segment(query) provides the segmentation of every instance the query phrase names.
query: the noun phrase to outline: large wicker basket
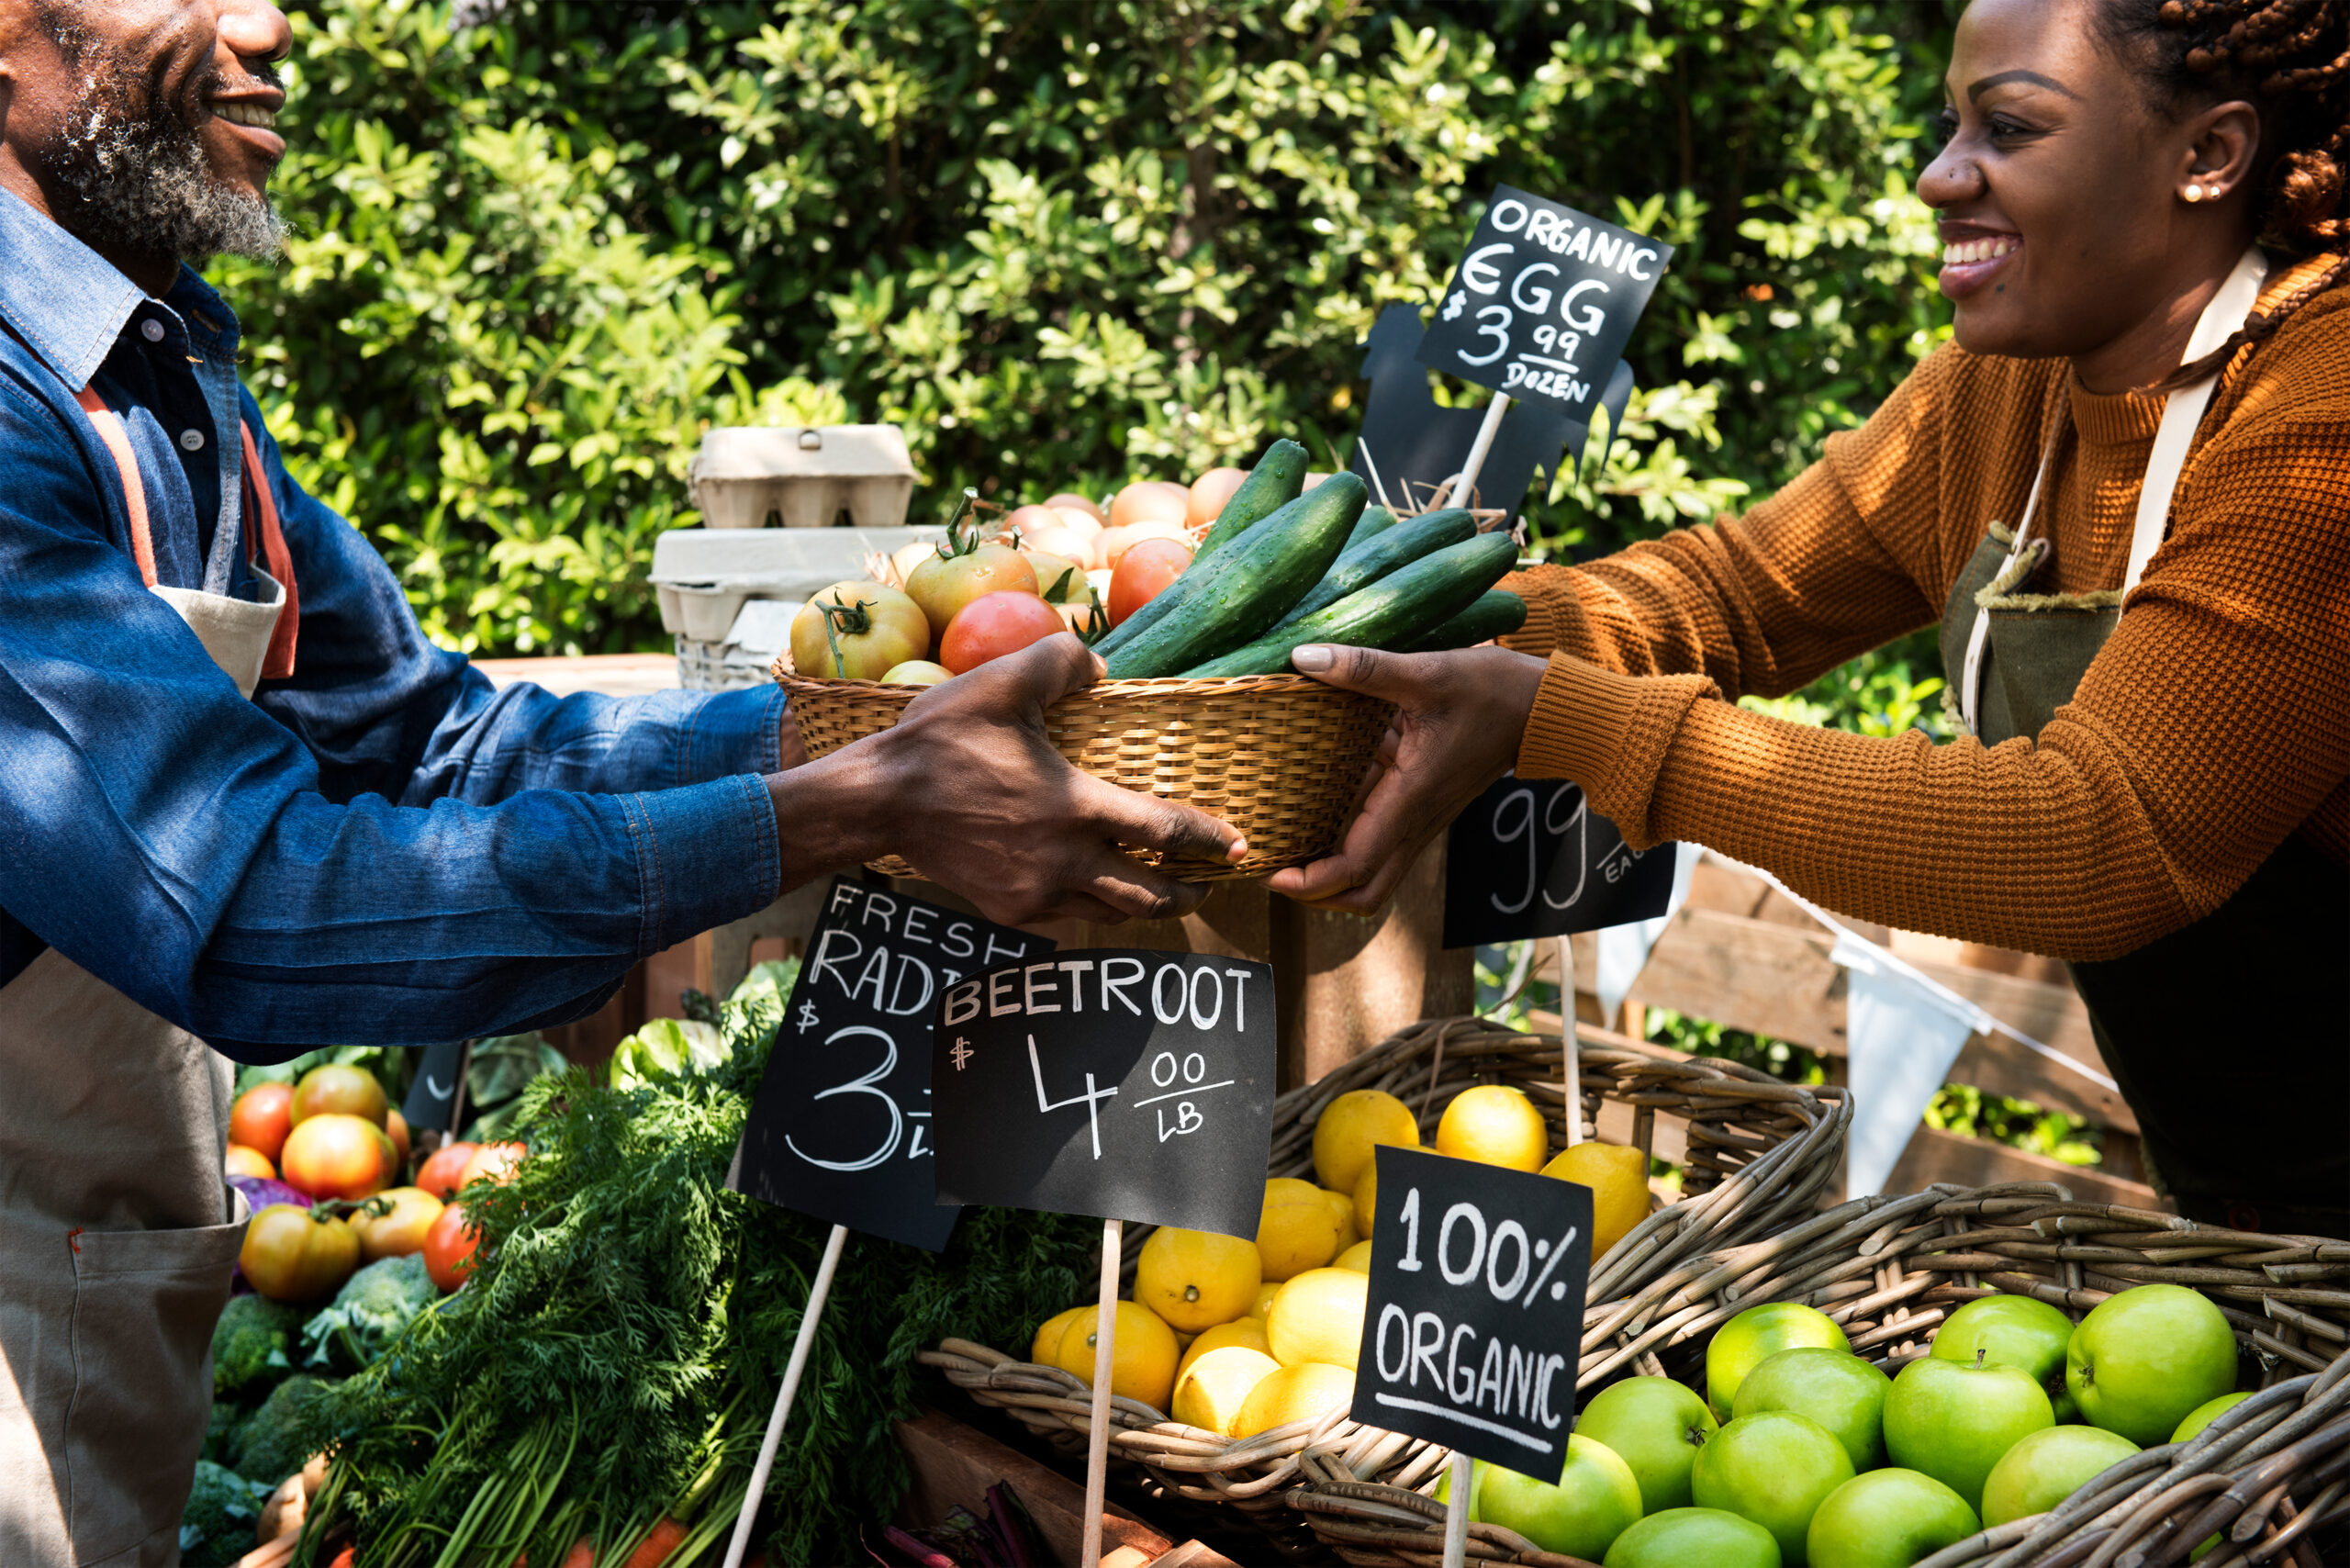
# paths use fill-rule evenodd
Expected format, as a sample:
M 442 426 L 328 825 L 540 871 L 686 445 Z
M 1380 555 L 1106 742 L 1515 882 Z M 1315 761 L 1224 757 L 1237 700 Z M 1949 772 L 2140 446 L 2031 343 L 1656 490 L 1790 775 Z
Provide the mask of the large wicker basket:
M 1679 1274 L 1715 1249 L 1761 1239 L 1812 1213 L 1835 1178 L 1851 1110 L 1841 1090 L 1797 1088 L 1732 1062 L 1686 1057 L 1620 1036 L 1585 1029 L 1577 1058 L 1583 1137 L 1594 1137 L 1606 1102 L 1631 1126 L 1631 1142 L 1653 1154 L 1662 1118 L 1686 1119 L 1686 1170 L 1681 1201 L 1660 1206 L 1606 1255 L 1591 1278 L 1582 1383 L 1612 1365 L 1613 1337 L 1602 1327 L 1649 1282 Z M 1270 1430 L 1240 1442 L 1172 1421 L 1147 1405 L 1113 1400 L 1112 1460 L 1139 1466 L 1150 1489 L 1198 1504 L 1235 1504 L 1289 1556 L 1318 1551 L 1282 1495 L 1304 1480 L 1298 1458 L 1310 1446 L 1337 1448 L 1369 1473 L 1414 1482 L 1440 1464 L 1448 1450 L 1351 1422 L 1344 1414 Z M 1276 1103 L 1270 1175 L 1311 1178 L 1313 1125 L 1331 1101 L 1352 1089 L 1384 1089 L 1414 1107 L 1426 1142 L 1449 1099 L 1473 1083 L 1513 1083 L 1542 1108 L 1555 1146 L 1564 1142 L 1563 1045 L 1560 1036 L 1527 1035 L 1475 1017 L 1427 1022 L 1404 1030 L 1314 1084 L 1284 1093 Z M 920 1357 L 981 1404 L 1002 1409 L 1072 1456 L 1082 1451 L 1091 1396 L 1074 1375 L 953 1338 Z
M 2107 1471 L 2056 1510 L 1987 1530 L 1932 1557 L 1919 1568 L 2054 1568 L 2175 1563 L 2214 1531 L 2232 1539 L 2202 1560 L 2203 1568 L 2270 1561 L 2309 1562 L 2308 1534 L 2350 1512 L 2350 1242 L 2212 1229 L 2156 1212 L 2073 1203 L 2061 1186 L 2020 1184 L 1972 1190 L 1940 1185 L 1919 1194 L 1856 1200 L 1761 1240 L 1716 1249 L 1651 1281 L 1600 1324 L 1612 1343 L 1598 1370 L 1699 1376 L 1706 1339 L 1734 1314 L 1764 1301 L 1798 1301 L 1819 1307 L 1845 1327 L 1854 1350 L 1891 1369 L 1923 1353 L 1947 1313 L 1969 1299 L 2001 1292 L 2033 1295 L 2078 1317 L 2110 1294 L 2138 1284 L 2167 1281 L 2202 1290 L 2234 1327 L 2255 1397 L 2225 1413 L 2188 1444 L 2152 1447 Z M 1323 1442 L 1301 1460 L 1310 1483 L 1288 1496 L 1326 1546 L 1353 1564 L 1433 1563 L 1440 1549 L 1443 1511 L 1431 1498 L 1433 1468 L 1395 1484 L 1339 1442 Z M 1568 1562 L 1498 1526 L 1472 1525 L 1472 1557 L 1557 1568 Z
M 1322 857 L 1337 844 L 1389 721 L 1392 705 L 1297 675 L 1204 679 L 1105 680 L 1059 700 L 1045 711 L 1046 732 L 1072 766 L 1123 788 L 1185 803 L 1226 820 L 1247 838 L 1249 853 L 1237 864 L 1169 857 L 1137 849 L 1136 857 L 1197 881 L 1258 877 Z M 811 759 L 892 726 L 921 688 L 804 678 L 791 668 L 788 653 L 775 661 L 774 676 L 789 695 L 799 732 Z M 919 877 L 917 868 L 893 857 L 874 863 L 874 868 L 894 876 Z

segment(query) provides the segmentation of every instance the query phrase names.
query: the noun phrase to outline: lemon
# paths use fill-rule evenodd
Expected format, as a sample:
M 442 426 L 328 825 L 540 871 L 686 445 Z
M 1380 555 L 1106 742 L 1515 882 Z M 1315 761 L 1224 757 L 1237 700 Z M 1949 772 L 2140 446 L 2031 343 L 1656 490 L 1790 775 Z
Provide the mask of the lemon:
M 1342 1251 L 1335 1260 L 1333 1267 L 1368 1274 L 1371 1269 L 1371 1243 L 1367 1239 L 1358 1242 Z
M 1212 1233 L 1162 1226 L 1149 1236 L 1139 1250 L 1134 1290 L 1134 1299 L 1150 1308 L 1177 1331 L 1193 1333 L 1247 1314 L 1263 1280 L 1257 1247 L 1249 1240 Z
M 1261 1350 L 1233 1344 L 1208 1352 L 1179 1375 L 1172 1398 L 1172 1415 L 1177 1421 L 1229 1436 L 1248 1395 L 1265 1378 L 1281 1371 L 1278 1362 Z
M 1263 1322 L 1259 1317 L 1247 1316 L 1203 1330 L 1183 1352 L 1176 1369 L 1179 1386 L 1185 1371 L 1203 1356 L 1214 1350 L 1237 1346 L 1270 1354 Z
M 1338 1250 L 1343 1251 L 1363 1238 L 1357 1225 L 1351 1193 L 1325 1188 L 1324 1193 L 1339 1223 Z
M 1355 1187 L 1353 1195 L 1358 1232 L 1365 1237 L 1371 1236 L 1376 1191 L 1376 1161 L 1365 1165 Z
M 1315 1362 L 1356 1369 L 1367 1303 L 1369 1275 L 1331 1266 L 1305 1271 L 1284 1283 L 1276 1296 L 1265 1324 L 1270 1353 L 1284 1366 Z
M 1271 1301 L 1278 1292 L 1281 1282 L 1268 1282 L 1260 1285 L 1248 1316 L 1261 1323 L 1269 1311 Z
M 1344 1412 L 1351 1404 L 1356 1375 L 1345 1367 L 1304 1361 L 1268 1374 L 1249 1392 L 1230 1430 L 1234 1439 L 1244 1439 L 1292 1422 L 1320 1419 L 1333 1410 Z
M 1366 1090 L 1344 1093 L 1323 1111 L 1315 1125 L 1313 1141 L 1313 1159 L 1317 1182 L 1326 1188 L 1351 1192 L 1375 1145 L 1417 1148 L 1420 1141 L 1416 1119 L 1402 1101 L 1383 1092 Z
M 1062 1336 L 1069 1323 L 1087 1309 L 1083 1305 L 1068 1309 L 1047 1319 L 1038 1328 L 1032 1346 L 1031 1361 L 1042 1365 L 1055 1365 Z
M 1117 1302 L 1111 1393 L 1115 1395 L 1133 1398 L 1161 1411 L 1168 1409 L 1179 1353 L 1172 1329 L 1145 1305 L 1124 1300 Z M 1065 1328 L 1055 1363 L 1091 1387 L 1094 1372 L 1098 1307 L 1083 1307 Z
M 1306 1271 L 1326 1265 L 1339 1250 L 1339 1230 L 1336 1214 L 1321 1189 L 1298 1179 L 1276 1178 L 1266 1183 L 1257 1242 L 1263 1281 L 1282 1282 Z
M 1650 1191 L 1647 1184 L 1648 1157 L 1637 1148 L 1586 1141 L 1562 1151 L 1542 1169 L 1541 1173 L 1587 1186 L 1594 1192 L 1594 1215 L 1591 1257 L 1598 1259 L 1651 1214 Z
M 1436 1142 L 1438 1152 L 1528 1172 L 1539 1171 L 1548 1155 L 1547 1129 L 1541 1114 L 1520 1090 L 1504 1085 L 1481 1085 L 1461 1092 L 1446 1109 L 1439 1123 Z

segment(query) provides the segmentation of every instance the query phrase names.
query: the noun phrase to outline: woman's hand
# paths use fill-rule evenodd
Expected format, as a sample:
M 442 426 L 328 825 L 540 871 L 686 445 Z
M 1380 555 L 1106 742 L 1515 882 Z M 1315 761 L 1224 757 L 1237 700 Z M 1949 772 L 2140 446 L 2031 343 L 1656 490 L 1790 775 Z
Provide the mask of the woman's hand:
M 1304 867 L 1276 872 L 1268 882 L 1275 891 L 1322 907 L 1369 915 L 1383 903 L 1421 847 L 1515 763 L 1524 729 L 1547 667 L 1545 660 L 1494 646 L 1419 655 L 1400 655 L 1345 646 L 1316 645 L 1300 648 L 1292 655 L 1294 667 L 1335 686 L 1392 700 L 1399 709 L 1366 782 L 1360 810 L 1337 855 Z
M 1102 662 L 1074 636 L 1063 633 L 974 669 L 914 698 L 894 727 L 768 779 L 786 861 L 786 886 L 885 854 L 898 855 L 1002 924 L 1068 917 L 1097 923 L 1180 916 L 1197 905 L 1207 890 L 1151 869 L 1119 850 L 1121 844 L 1211 861 L 1241 859 L 1246 844 L 1228 823 L 1194 809 L 1115 787 L 1074 768 L 1062 757 L 1044 728 L 1044 711 L 1053 701 L 1098 679 Z

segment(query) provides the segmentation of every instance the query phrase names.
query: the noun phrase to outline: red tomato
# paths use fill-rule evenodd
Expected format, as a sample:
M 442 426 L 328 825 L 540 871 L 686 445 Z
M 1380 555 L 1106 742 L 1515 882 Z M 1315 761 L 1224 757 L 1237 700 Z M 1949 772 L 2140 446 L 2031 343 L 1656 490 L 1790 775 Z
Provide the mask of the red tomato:
M 259 1294 L 274 1301 L 307 1302 L 331 1295 L 360 1264 L 360 1242 L 351 1227 L 341 1220 L 288 1204 L 271 1204 L 253 1216 L 241 1245 L 239 1267 Z
M 907 590 L 923 612 L 934 633 L 942 641 L 946 631 L 968 606 L 982 597 L 1011 590 L 1036 597 L 1041 588 L 1026 554 L 1001 544 L 981 543 L 964 554 L 934 555 L 923 563 L 910 575 Z
M 971 601 L 956 616 L 941 640 L 939 663 L 957 675 L 1066 630 L 1060 612 L 1032 591 L 1008 590 L 986 594 Z
M 389 1257 L 406 1256 L 423 1250 L 428 1234 L 445 1206 L 441 1199 L 414 1186 L 388 1189 L 370 1202 L 388 1202 L 391 1212 L 378 1216 L 363 1209 L 351 1216 L 349 1223 L 359 1238 L 363 1258 L 370 1263 Z
M 230 1114 L 230 1140 L 256 1151 L 274 1164 L 279 1157 L 292 1124 L 291 1106 L 294 1092 L 291 1084 L 265 1083 L 254 1086 L 237 1098 Z
M 290 1116 L 295 1126 L 313 1116 L 328 1114 L 345 1114 L 359 1116 L 380 1127 L 386 1122 L 388 1108 L 385 1092 L 371 1074 L 354 1066 L 330 1064 L 311 1069 L 294 1088 Z
M 459 1187 L 485 1179 L 503 1184 L 527 1154 L 527 1146 L 520 1142 L 507 1141 L 480 1145 L 463 1170 Z
M 363 1199 L 389 1186 L 397 1170 L 391 1142 L 379 1126 L 361 1116 L 329 1112 L 306 1118 L 289 1134 L 283 1154 L 283 1180 L 297 1191 L 314 1198 Z
M 226 1148 L 225 1174 L 241 1175 L 273 1181 L 276 1179 L 276 1171 L 270 1160 L 258 1150 L 232 1140 Z
M 1117 625 L 1174 581 L 1190 566 L 1193 552 L 1175 540 L 1155 538 L 1139 541 L 1126 550 L 1112 577 L 1107 606 L 1111 624 Z
M 405 1170 L 411 1149 L 411 1131 L 400 1112 L 394 1110 L 388 1113 L 385 1129 L 395 1149 L 397 1168 Z
M 415 1184 L 423 1191 L 444 1201 L 453 1197 L 463 1185 L 463 1172 L 480 1146 L 467 1142 L 459 1141 L 446 1144 L 427 1158 L 419 1170 Z
M 820 678 L 876 679 L 896 664 L 923 657 L 929 650 L 932 625 L 915 600 L 898 589 L 872 581 L 840 582 L 811 598 L 795 617 L 789 633 L 793 665 L 801 674 Z
M 471 1260 L 479 1241 L 478 1233 L 467 1223 L 464 1206 L 453 1204 L 445 1206 L 428 1230 L 423 1246 L 428 1275 L 443 1294 L 457 1290 L 472 1269 Z

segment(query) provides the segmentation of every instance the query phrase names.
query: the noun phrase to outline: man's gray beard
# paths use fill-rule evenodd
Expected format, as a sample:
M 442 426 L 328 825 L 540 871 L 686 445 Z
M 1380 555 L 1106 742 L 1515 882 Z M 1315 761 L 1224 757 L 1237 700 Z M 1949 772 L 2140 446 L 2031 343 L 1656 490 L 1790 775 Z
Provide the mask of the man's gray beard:
M 218 253 L 274 261 L 283 249 L 284 224 L 266 197 L 248 196 L 218 180 L 207 166 L 199 134 L 161 97 L 151 95 L 129 63 L 98 50 L 68 46 L 66 52 L 85 84 L 83 95 L 67 118 L 64 138 L 42 160 L 55 216 L 62 226 L 96 251 L 169 257 L 198 263 Z M 206 88 L 200 84 L 187 95 L 200 101 Z

